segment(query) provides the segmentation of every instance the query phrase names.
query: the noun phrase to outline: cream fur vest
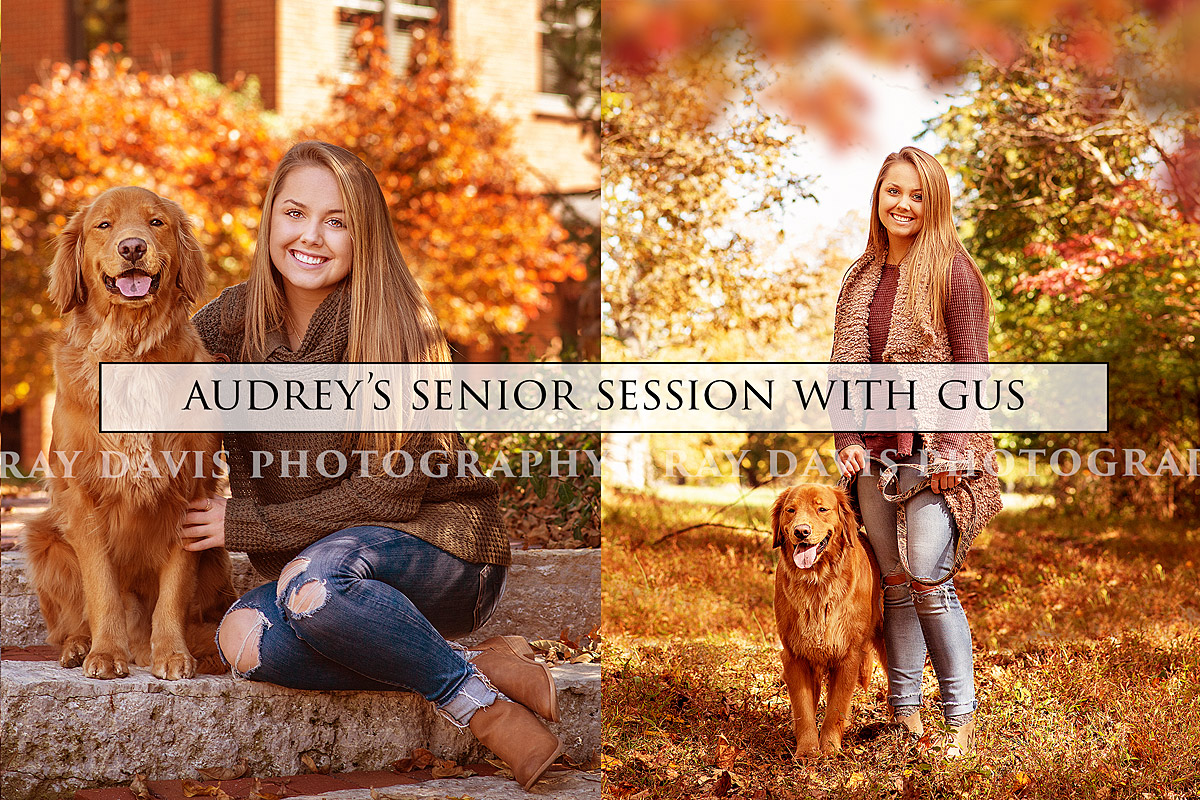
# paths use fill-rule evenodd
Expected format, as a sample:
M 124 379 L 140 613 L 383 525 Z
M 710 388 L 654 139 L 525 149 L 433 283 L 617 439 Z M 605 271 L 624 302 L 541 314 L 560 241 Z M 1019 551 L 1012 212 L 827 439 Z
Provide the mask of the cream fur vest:
M 884 257 L 869 250 L 850 269 L 845 276 L 835 311 L 833 347 L 831 361 L 841 363 L 870 363 L 868 328 L 869 308 L 881 279 Z M 961 533 L 972 537 L 1001 510 L 999 483 L 995 473 L 994 439 L 989 433 L 977 432 L 969 435 L 965 457 L 973 460 L 977 472 L 944 495 Z M 916 320 L 905 311 L 908 298 L 908 266 L 901 263 L 899 277 L 887 341 L 882 360 L 886 362 L 950 362 L 952 353 L 947 332 L 937 328 L 928 320 Z M 950 451 L 943 433 L 921 433 L 928 449 L 944 454 Z

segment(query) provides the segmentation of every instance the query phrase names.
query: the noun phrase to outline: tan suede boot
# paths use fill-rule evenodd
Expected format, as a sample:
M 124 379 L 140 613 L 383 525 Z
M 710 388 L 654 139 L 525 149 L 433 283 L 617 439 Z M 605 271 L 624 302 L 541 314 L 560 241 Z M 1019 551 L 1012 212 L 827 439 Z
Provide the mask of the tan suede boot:
M 908 735 L 915 739 L 920 739 L 924 732 L 923 725 L 920 716 L 919 708 L 909 714 L 903 716 L 897 715 L 893 712 L 893 722 L 903 726 L 906 730 Z
M 467 649 L 480 651 L 491 650 L 499 650 L 510 651 L 519 656 L 532 658 L 535 652 L 526 639 L 522 637 L 513 635 L 503 635 L 492 637 L 478 644 L 470 646 Z
M 507 697 L 554 723 L 560 720 L 555 682 L 548 666 L 529 657 L 520 655 L 510 642 L 500 642 L 493 647 L 482 651 L 472 662 L 495 687 Z M 497 637 L 504 639 L 520 637 Z
M 944 747 L 944 758 L 949 759 L 956 759 L 971 755 L 975 748 L 975 731 L 976 727 L 974 714 L 966 723 L 960 726 L 950 726 L 950 732 L 945 736 Z
M 922 756 L 940 756 L 948 760 L 962 758 L 973 754 L 975 747 L 975 735 L 976 727 L 974 715 L 962 725 L 950 725 L 948 729 L 932 730 L 922 737 L 918 745 L 918 750 Z
M 507 763 L 518 783 L 527 790 L 538 780 L 563 751 L 560 741 L 525 707 L 498 698 L 492 705 L 475 711 L 469 722 L 469 728 L 479 741 L 497 756 Z

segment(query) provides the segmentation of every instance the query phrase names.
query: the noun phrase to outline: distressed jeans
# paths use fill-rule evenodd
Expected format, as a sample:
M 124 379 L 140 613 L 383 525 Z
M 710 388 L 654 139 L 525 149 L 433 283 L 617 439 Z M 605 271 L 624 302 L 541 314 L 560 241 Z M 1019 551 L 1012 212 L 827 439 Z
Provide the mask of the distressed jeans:
M 908 582 L 888 586 L 887 576 L 903 576 L 899 555 L 896 526 L 896 504 L 885 500 L 878 486 L 879 465 L 870 462 L 871 474 L 861 473 L 855 485 L 867 535 L 884 577 L 884 621 L 888 666 L 889 702 L 893 708 L 921 705 L 921 681 L 927 652 L 938 679 L 944 715 L 948 717 L 972 713 L 977 705 L 974 686 L 972 642 L 968 621 L 956 595 L 952 580 L 931 589 L 912 588 Z M 916 575 L 935 577 L 943 575 L 953 564 L 956 524 L 944 499 L 928 488 L 908 500 L 905 505 L 910 565 Z M 900 469 L 899 489 L 906 492 L 921 478 L 917 469 Z M 897 463 L 920 463 L 920 455 L 895 459 Z
M 467 659 L 467 650 L 446 640 L 477 630 L 489 618 L 503 593 L 507 568 L 464 561 L 410 534 L 383 526 L 359 526 L 338 531 L 309 546 L 284 568 L 278 580 L 255 588 L 235 603 L 225 617 L 244 607 L 258 612 L 258 663 L 238 676 L 295 688 L 321 690 L 401 690 L 419 692 L 455 724 L 464 727 L 475 710 L 493 704 L 497 693 Z

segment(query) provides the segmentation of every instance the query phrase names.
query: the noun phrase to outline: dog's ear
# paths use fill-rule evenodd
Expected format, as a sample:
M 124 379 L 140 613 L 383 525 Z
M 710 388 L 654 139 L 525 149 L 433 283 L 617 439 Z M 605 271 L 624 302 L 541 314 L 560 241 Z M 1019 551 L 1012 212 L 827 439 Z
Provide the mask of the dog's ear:
M 840 487 L 834 487 L 833 490 L 837 498 L 837 505 L 836 509 L 839 521 L 839 525 L 842 529 L 849 542 L 852 546 L 858 537 L 859 521 L 849 497 L 846 491 Z
M 176 230 L 178 269 L 175 282 L 183 295 L 186 306 L 190 309 L 204 294 L 207 284 L 208 271 L 201 247 L 193 232 L 191 222 L 181 206 L 171 200 L 163 200 L 171 213 Z
M 773 505 L 771 513 L 773 538 L 773 548 L 779 548 L 784 544 L 785 538 L 781 522 L 783 511 L 786 505 L 787 498 L 791 490 L 784 490 L 777 498 Z
M 83 273 L 84 244 L 83 227 L 90 205 L 76 212 L 57 237 L 55 255 L 48 269 L 48 296 L 63 314 L 87 302 L 88 293 Z

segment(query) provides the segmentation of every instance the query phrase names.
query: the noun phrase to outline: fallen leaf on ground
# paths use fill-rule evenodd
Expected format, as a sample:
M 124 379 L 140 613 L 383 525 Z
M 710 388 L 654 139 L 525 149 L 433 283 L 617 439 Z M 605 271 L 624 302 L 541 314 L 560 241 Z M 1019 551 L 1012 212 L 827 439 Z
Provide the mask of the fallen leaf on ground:
M 151 793 L 145 782 L 146 774 L 137 773 L 131 783 L 129 788 L 134 795 L 141 800 L 147 800 L 153 796 L 157 796 Z
M 305 752 L 300 755 L 301 764 L 310 772 L 316 774 L 329 774 L 331 770 L 331 765 L 327 763 L 322 766 L 318 766 L 314 757 L 311 752 Z
M 432 776 L 435 778 L 445 778 L 456 777 L 467 778 L 477 774 L 451 761 L 440 761 L 432 770 Z
M 243 758 L 237 765 L 230 767 L 198 768 L 197 771 L 202 778 L 206 780 L 214 780 L 218 781 L 231 780 L 243 777 L 249 768 L 246 761 Z
M 737 748 L 730 744 L 724 735 L 720 735 L 718 739 L 715 754 L 714 762 L 717 767 L 724 770 L 732 770 L 734 766 L 736 759 L 740 752 Z
M 185 797 L 214 796 L 214 797 L 223 791 L 217 786 L 210 786 L 193 780 L 185 779 L 182 783 L 182 790 Z
M 280 800 L 281 795 L 270 791 L 266 791 L 260 779 L 255 778 L 254 789 L 246 800 Z M 274 789 L 273 785 L 271 788 Z
M 423 769 L 438 761 L 437 757 L 431 752 L 423 748 L 417 748 L 410 757 L 399 759 L 391 764 L 391 770 L 399 772 L 407 772 L 415 770 Z

